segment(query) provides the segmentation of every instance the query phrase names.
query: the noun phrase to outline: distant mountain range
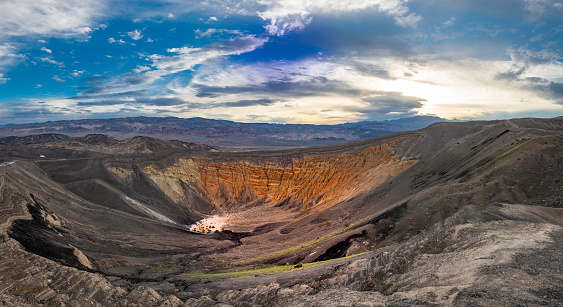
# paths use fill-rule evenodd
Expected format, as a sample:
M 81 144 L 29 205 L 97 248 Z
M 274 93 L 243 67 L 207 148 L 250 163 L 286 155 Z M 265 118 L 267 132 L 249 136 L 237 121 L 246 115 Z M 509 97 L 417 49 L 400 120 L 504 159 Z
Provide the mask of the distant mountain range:
M 76 137 L 91 134 L 103 134 L 119 139 L 124 139 L 139 136 L 147 136 L 165 139 L 204 143 L 215 147 L 236 148 L 284 148 L 327 145 L 382 136 L 398 132 L 421 129 L 433 123 L 447 121 L 439 117 L 431 116 L 417 116 L 409 118 L 377 122 L 369 121 L 331 125 L 293 124 L 245 123 L 222 120 L 217 120 L 201 118 L 153 117 L 136 117 L 105 119 L 91 119 L 60 121 L 30 124 L 0 126 L 0 137 L 15 136 L 24 136 L 42 134 L 63 134 Z
M 188 143 L 175 140 L 162 140 L 144 136 L 137 136 L 123 140 L 119 140 L 100 134 L 90 134 L 83 137 L 71 137 L 61 134 L 40 134 L 20 137 L 16 136 L 0 137 L 0 160 L 4 162 L 9 156 L 21 159 L 37 158 L 38 157 L 30 153 L 41 148 L 45 151 L 50 151 L 50 157 L 62 157 L 70 152 L 75 151 L 81 152 L 86 151 L 109 154 L 142 153 L 153 153 L 174 150 L 178 149 L 196 151 L 209 151 L 214 149 L 205 144 Z M 36 150 L 29 150 L 33 147 Z M 57 153 L 52 153 L 54 149 Z

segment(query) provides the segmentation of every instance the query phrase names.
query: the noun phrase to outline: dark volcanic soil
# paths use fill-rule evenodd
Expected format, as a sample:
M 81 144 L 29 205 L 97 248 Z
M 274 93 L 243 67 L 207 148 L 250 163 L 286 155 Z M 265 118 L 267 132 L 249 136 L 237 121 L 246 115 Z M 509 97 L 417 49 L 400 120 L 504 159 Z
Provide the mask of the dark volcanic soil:
M 424 129 L 340 145 L 289 150 L 242 152 L 216 151 L 201 145 L 142 138 L 120 141 L 97 135 L 77 139 L 56 135 L 4 139 L 0 145 L 3 162 L 0 166 L 0 299 L 28 304 L 82 303 L 86 300 L 103 305 L 142 303 L 147 306 L 164 304 L 198 306 L 226 303 L 238 306 L 256 305 L 337 306 L 360 305 L 485 305 L 496 304 L 557 305 L 560 301 L 563 210 L 563 118 L 458 123 L 438 123 Z

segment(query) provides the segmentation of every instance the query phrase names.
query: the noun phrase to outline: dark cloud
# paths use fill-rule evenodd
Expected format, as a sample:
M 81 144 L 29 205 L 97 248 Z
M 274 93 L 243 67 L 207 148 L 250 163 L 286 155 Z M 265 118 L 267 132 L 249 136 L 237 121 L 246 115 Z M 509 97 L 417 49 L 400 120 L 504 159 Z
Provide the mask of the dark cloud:
M 524 79 L 527 81 L 533 83 L 542 83 L 547 81 L 547 80 L 542 78 L 536 77 L 528 77 Z
M 107 106 L 118 105 L 126 103 L 126 101 L 120 100 L 98 100 L 94 101 L 89 101 L 79 102 L 78 101 L 77 106 L 81 107 L 98 106 Z
M 515 3 L 514 0 L 498 0 L 494 1 L 486 0 L 436 0 L 432 1 L 418 0 L 413 0 L 418 9 L 427 8 L 430 12 L 434 11 L 434 15 L 443 13 L 443 10 L 446 9 L 452 12 L 487 14 L 498 16 L 498 15 L 510 17 L 515 17 L 519 15 L 525 14 L 524 6 L 523 3 Z
M 13 117 L 32 118 L 47 116 L 54 115 L 61 115 L 61 113 L 59 112 L 54 112 L 50 110 L 43 108 L 39 108 L 35 109 L 12 110 L 11 114 Z
M 183 105 L 191 109 L 211 109 L 221 107 L 239 107 L 262 106 L 268 106 L 285 100 L 273 99 L 260 99 L 250 100 L 246 99 L 229 102 L 207 103 L 195 103 L 189 102 L 177 97 L 158 97 L 154 98 L 142 97 L 137 97 L 133 99 L 118 99 L 121 98 L 131 98 L 131 95 L 127 95 L 127 93 L 120 93 L 112 95 L 103 95 L 105 97 L 114 99 L 100 99 L 89 101 L 82 101 L 77 103 L 77 106 L 83 107 L 94 106 L 108 106 L 126 104 L 129 106 L 157 106 L 162 107 Z M 72 99 L 79 99 L 82 97 L 73 97 Z M 134 94 L 138 92 L 130 92 Z
M 201 98 L 215 98 L 219 96 L 218 94 L 208 93 L 204 92 L 202 93 L 198 93 L 194 96 Z
M 91 86 L 89 87 L 79 87 L 80 90 L 84 90 L 85 91 L 81 93 L 83 94 L 89 95 L 96 94 L 106 92 L 107 89 L 103 87 L 97 86 Z
M 383 92 L 379 94 L 381 95 L 367 97 L 362 99 L 364 101 L 370 104 L 369 110 L 373 111 L 390 113 L 388 112 L 399 112 L 410 111 L 416 108 L 420 108 L 423 106 L 421 102 L 426 101 L 425 99 L 413 96 L 403 96 L 402 93 L 396 92 Z
M 102 77 L 90 77 L 81 80 L 88 85 L 77 88 L 83 90 L 82 95 L 76 96 L 79 98 L 83 98 L 87 96 L 95 95 L 115 91 L 124 90 L 131 86 L 141 85 L 151 83 L 155 78 L 144 74 L 138 75 L 131 75 L 120 78 L 106 79 Z M 126 93 L 132 93 L 132 91 L 127 91 Z
M 147 105 L 156 106 L 170 106 L 183 105 L 187 103 L 187 102 L 182 99 L 175 97 L 167 98 L 169 97 L 160 97 L 156 98 L 142 98 L 136 99 L 136 103 Z
M 528 14 L 522 2 L 511 0 L 497 0 L 493 1 L 487 0 L 435 0 L 431 1 L 425 0 L 413 0 L 411 7 L 415 12 L 419 12 L 424 16 L 424 20 L 428 20 L 433 22 L 437 22 L 444 19 L 444 16 L 467 15 L 471 14 L 495 16 L 502 16 L 506 18 L 512 18 L 515 20 L 522 20 L 524 16 Z
M 559 82 L 550 82 L 547 87 L 547 89 L 551 92 L 555 99 L 556 98 L 563 98 L 563 83 Z
M 39 105 L 36 105 L 32 103 L 28 103 L 24 104 L 19 104 L 17 108 L 8 109 L 9 118 L 5 118 L 5 122 L 42 122 L 68 118 L 69 114 L 72 114 L 72 116 L 76 116 L 81 114 L 88 113 L 88 111 L 73 108 L 73 109 L 62 107 L 48 107 L 43 104 Z
M 92 84 L 93 83 L 97 83 L 102 81 L 106 79 L 103 76 L 99 75 L 91 75 L 93 76 L 86 77 L 80 80 L 83 82 Z
M 531 86 L 530 86 L 533 90 L 537 91 L 540 95 L 552 100 L 554 100 L 559 104 L 563 104 L 563 83 L 559 82 L 548 81 L 538 84 L 537 83 Z
M 171 98 L 165 97 L 150 98 L 144 97 L 139 97 L 132 99 L 118 99 L 121 98 L 131 98 L 131 96 L 124 93 L 119 93 L 112 95 L 104 95 L 115 99 L 105 99 L 89 101 L 78 102 L 77 105 L 82 107 L 87 106 L 107 106 L 124 104 L 133 105 L 137 104 L 138 105 L 163 106 L 173 106 L 187 104 L 184 100 L 175 97 Z M 79 97 L 75 99 L 81 99 Z
M 231 86 L 223 87 L 198 84 L 192 85 L 198 92 L 197 97 L 216 97 L 221 95 L 238 94 L 262 94 L 283 97 L 295 97 L 318 96 L 322 96 L 334 94 L 356 96 L 362 96 L 371 93 L 365 90 L 356 88 L 348 84 L 339 81 L 329 80 L 323 77 L 317 77 L 310 81 L 295 82 L 285 81 L 271 81 L 253 86 L 239 86 L 241 87 Z
M 553 99 L 559 101 L 563 98 L 563 83 L 551 81 L 543 78 L 535 77 L 529 77 L 523 78 L 521 77 L 526 71 L 529 67 L 527 65 L 517 70 L 512 70 L 502 73 L 498 73 L 495 77 L 495 79 L 500 80 L 504 80 L 510 82 L 514 82 L 514 84 L 528 90 L 533 91 L 538 93 L 538 95 L 544 97 L 548 99 Z
M 262 106 L 269 106 L 279 102 L 283 102 L 285 100 L 275 99 L 258 99 L 252 100 L 246 99 L 229 102 L 205 103 L 199 103 L 187 102 L 181 98 L 173 97 L 162 97 L 150 98 L 144 97 L 142 98 L 136 98 L 133 100 L 111 99 L 87 101 L 78 102 L 77 106 L 83 107 L 94 106 L 108 106 L 126 104 L 130 107 L 143 106 L 155 106 L 160 107 L 177 106 L 181 105 L 193 110 L 194 109 L 211 109 L 221 107 L 239 107 Z M 170 110 L 166 110 L 166 112 L 170 112 Z
M 67 99 L 77 100 L 94 99 L 120 99 L 134 97 L 141 97 L 146 96 L 146 90 L 142 90 L 122 92 L 117 93 L 97 94 L 103 92 L 103 90 L 97 92 L 91 93 L 87 91 L 86 94 L 82 94 L 77 96 L 68 97 Z
M 315 46 L 321 50 L 328 51 L 330 55 L 338 54 L 348 56 L 352 53 L 356 56 L 387 56 L 408 57 L 416 54 L 415 48 L 406 37 L 412 33 L 412 29 L 408 29 L 398 26 L 392 17 L 367 10 L 363 12 L 355 12 L 321 15 L 313 15 L 313 20 L 303 31 L 300 35 L 293 38 L 299 44 L 305 46 Z
M 526 71 L 528 67 L 524 66 L 518 70 L 512 70 L 496 74 L 495 77 L 496 80 L 505 80 L 510 81 L 519 79 L 520 76 Z
M 416 110 L 423 106 L 422 102 L 427 100 L 422 98 L 411 96 L 403 96 L 402 93 L 396 92 L 378 92 L 377 95 L 361 98 L 370 105 L 366 106 L 356 106 L 343 108 L 343 110 L 348 111 L 357 112 L 363 114 L 370 119 L 381 119 L 389 116 L 390 115 L 401 117 L 409 116 L 418 114 Z
M 280 100 L 266 99 L 258 99 L 256 100 L 241 100 L 234 102 L 228 102 L 222 103 L 223 106 L 228 107 L 239 107 L 260 106 L 267 106 L 280 102 Z
M 137 75 L 133 75 L 123 78 L 122 82 L 126 84 L 131 86 L 138 85 L 146 84 L 150 83 L 154 81 L 154 77 L 144 74 L 141 74 Z
M 354 71 L 359 72 L 365 75 L 387 80 L 392 79 L 388 70 L 380 66 L 375 65 L 367 63 L 363 63 L 355 62 L 352 65 Z

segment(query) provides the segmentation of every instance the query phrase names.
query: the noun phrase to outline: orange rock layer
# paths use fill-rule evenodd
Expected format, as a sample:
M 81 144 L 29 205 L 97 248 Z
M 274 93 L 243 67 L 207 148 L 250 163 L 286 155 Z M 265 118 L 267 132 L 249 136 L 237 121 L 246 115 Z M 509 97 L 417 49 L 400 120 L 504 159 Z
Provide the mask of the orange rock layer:
M 236 162 L 214 163 L 210 159 L 196 158 L 183 158 L 175 165 L 163 170 L 151 165 L 143 170 L 170 198 L 177 202 L 189 202 L 182 188 L 188 186 L 202 196 L 217 205 L 247 203 L 261 198 L 272 202 L 278 202 L 290 197 L 292 201 L 307 202 L 313 200 L 313 205 L 319 209 L 326 208 L 338 202 L 374 188 L 389 178 L 401 172 L 418 161 L 402 159 L 393 153 L 392 143 L 368 148 L 360 153 L 352 154 L 347 153 L 335 155 L 308 156 L 301 159 L 294 159 L 290 165 L 284 166 L 274 162 L 253 163 L 249 162 Z
M 216 204 L 239 202 L 246 202 L 265 197 L 268 201 L 278 202 L 288 197 L 305 202 L 317 197 L 322 196 L 320 203 L 332 204 L 355 195 L 361 192 L 370 190 L 379 185 L 392 176 L 396 175 L 416 162 L 412 160 L 401 159 L 394 154 L 390 143 L 366 149 L 358 154 L 347 154 L 305 157 L 304 159 L 292 161 L 291 166 L 284 167 L 272 162 L 257 164 L 247 162 L 239 163 L 200 163 L 199 168 L 201 183 L 205 190 L 208 197 Z

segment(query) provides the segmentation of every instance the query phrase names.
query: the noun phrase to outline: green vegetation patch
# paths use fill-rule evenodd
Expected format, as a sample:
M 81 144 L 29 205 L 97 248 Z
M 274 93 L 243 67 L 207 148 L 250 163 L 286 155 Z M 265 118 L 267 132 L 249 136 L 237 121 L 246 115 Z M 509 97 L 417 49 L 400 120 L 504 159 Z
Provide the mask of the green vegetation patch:
M 516 146 L 511 149 L 510 149 L 504 153 L 499 156 L 498 159 L 499 160 L 505 157 L 522 147 L 523 145 L 528 143 L 529 141 L 529 140 L 525 142 Z
M 489 163 L 492 165 L 498 165 L 501 161 L 503 159 L 523 146 L 529 142 L 529 140 L 527 141 L 522 143 L 508 150 L 495 158 L 490 162 L 484 164 L 479 167 L 475 170 L 478 174 L 484 171 L 486 167 Z
M 242 270 L 240 267 L 238 271 L 233 271 L 233 269 L 225 269 L 206 273 L 199 271 L 195 271 L 188 273 L 184 273 L 183 276 L 190 278 L 206 279 L 211 278 L 229 278 L 229 279 L 271 275 L 281 274 L 319 266 L 335 261 L 353 258 L 367 253 L 370 251 L 361 253 L 341 258 L 332 259 L 328 260 L 302 264 L 299 268 L 294 265 L 274 266 L 267 266 L 265 267 Z

